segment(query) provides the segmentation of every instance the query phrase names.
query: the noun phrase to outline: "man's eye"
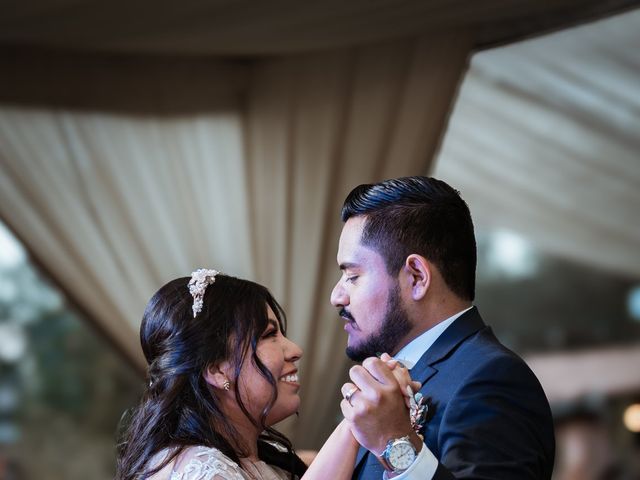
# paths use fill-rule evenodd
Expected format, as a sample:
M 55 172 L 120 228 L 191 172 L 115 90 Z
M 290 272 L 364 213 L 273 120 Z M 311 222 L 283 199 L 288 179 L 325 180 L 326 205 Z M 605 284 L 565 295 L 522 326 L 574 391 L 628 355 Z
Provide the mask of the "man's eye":
M 353 283 L 357 280 L 359 276 L 358 275 L 355 275 L 347 277 L 346 281 L 349 282 Z

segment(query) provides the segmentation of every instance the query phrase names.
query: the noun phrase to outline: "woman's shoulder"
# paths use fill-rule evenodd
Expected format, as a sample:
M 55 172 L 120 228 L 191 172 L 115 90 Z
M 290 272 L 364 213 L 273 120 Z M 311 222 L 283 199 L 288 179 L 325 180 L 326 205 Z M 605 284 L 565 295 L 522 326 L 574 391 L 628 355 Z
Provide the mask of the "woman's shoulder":
M 150 480 L 246 480 L 239 465 L 215 448 L 203 446 L 191 446 L 184 449 L 162 469 L 150 478 Z M 156 465 L 173 453 L 173 449 L 165 449 L 157 454 L 154 458 Z

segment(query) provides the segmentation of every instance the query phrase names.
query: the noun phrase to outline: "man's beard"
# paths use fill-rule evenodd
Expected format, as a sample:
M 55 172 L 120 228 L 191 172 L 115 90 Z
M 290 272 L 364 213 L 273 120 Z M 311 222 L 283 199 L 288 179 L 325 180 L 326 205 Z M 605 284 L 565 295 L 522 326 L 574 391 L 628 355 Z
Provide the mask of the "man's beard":
M 389 353 L 393 352 L 399 343 L 407 334 L 410 330 L 412 326 L 407 314 L 402 305 L 400 295 L 399 286 L 396 284 L 395 288 L 391 289 L 387 305 L 387 309 L 383 319 L 381 328 L 366 339 L 361 343 L 357 345 L 347 347 L 346 352 L 347 356 L 354 361 L 361 362 L 365 359 L 380 353 Z

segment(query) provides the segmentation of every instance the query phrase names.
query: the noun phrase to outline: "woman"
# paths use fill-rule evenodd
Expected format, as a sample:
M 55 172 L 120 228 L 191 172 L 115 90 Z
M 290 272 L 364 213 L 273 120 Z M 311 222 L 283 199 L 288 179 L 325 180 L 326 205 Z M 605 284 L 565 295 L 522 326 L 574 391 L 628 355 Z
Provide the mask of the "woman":
M 297 412 L 300 401 L 296 362 L 302 355 L 300 348 L 285 337 L 285 317 L 281 308 L 266 288 L 252 282 L 220 274 L 214 270 L 201 269 L 193 273 L 191 278 L 179 278 L 163 286 L 150 300 L 144 312 L 140 334 L 142 348 L 148 364 L 149 384 L 138 407 L 131 416 L 118 452 L 117 480 L 242 480 L 251 479 L 274 480 L 302 477 L 306 480 L 325 478 L 350 479 L 358 446 L 345 422 L 338 426 L 308 470 L 294 452 L 288 439 L 270 426 Z M 408 383 L 408 375 L 397 368 L 398 376 Z

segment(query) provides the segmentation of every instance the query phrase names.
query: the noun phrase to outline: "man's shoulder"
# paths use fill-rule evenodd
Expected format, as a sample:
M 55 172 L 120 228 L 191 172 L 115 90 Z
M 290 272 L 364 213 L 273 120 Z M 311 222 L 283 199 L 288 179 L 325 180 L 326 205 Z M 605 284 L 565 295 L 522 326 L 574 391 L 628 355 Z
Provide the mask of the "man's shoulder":
M 451 383 L 462 382 L 473 377 L 482 377 L 496 379 L 510 379 L 516 376 L 522 376 L 537 383 L 538 381 L 534 374 L 524 360 L 516 353 L 500 342 L 490 327 L 486 325 L 473 333 L 467 336 L 456 344 L 443 356 L 430 364 L 432 368 L 441 373 L 446 373 Z M 428 356 L 428 351 L 423 356 Z
M 541 383 L 535 374 L 522 357 L 501 343 L 495 336 L 489 327 L 466 339 L 444 364 L 435 367 L 440 369 L 442 374 L 450 377 L 452 391 L 475 391 L 490 385 L 492 390 L 498 389 L 504 393 L 509 392 L 519 395 L 524 392 L 532 398 L 538 399 L 541 404 L 548 405 Z
M 453 353 L 460 355 L 478 356 L 487 359 L 500 358 L 506 361 L 522 361 L 519 355 L 503 344 L 495 335 L 490 325 L 485 322 L 477 307 L 473 307 L 458 318 L 442 333 L 442 340 L 446 343 L 450 343 L 452 347 Z
M 496 367 L 503 364 L 505 368 L 524 368 L 528 370 L 529 368 L 521 356 L 500 342 L 493 332 L 491 327 L 486 327 L 463 341 L 452 355 L 451 358 L 469 357 L 475 362 L 478 367 L 485 365 L 492 365 Z

